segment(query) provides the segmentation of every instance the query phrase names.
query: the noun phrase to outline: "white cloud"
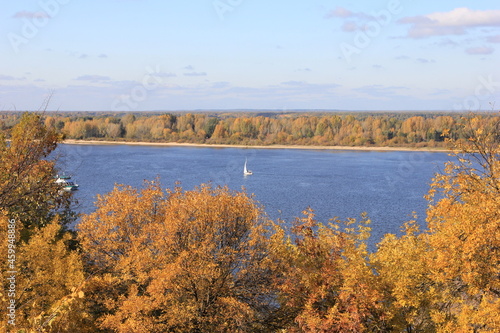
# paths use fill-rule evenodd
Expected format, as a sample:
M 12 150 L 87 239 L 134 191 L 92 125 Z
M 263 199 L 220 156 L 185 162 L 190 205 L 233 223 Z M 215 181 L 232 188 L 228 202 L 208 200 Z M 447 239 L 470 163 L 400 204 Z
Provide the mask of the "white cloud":
M 1 75 L 0 73 L 0 80 L 9 81 L 16 80 L 13 76 L 7 75 Z
M 414 38 L 424 38 L 433 36 L 452 35 L 462 35 L 466 33 L 468 29 L 479 27 L 500 27 L 500 10 L 472 10 L 468 8 L 457 8 L 448 12 L 437 12 L 422 16 L 409 17 L 401 18 L 398 22 L 402 24 L 411 24 L 407 37 Z
M 456 41 L 449 38 L 445 38 L 435 44 L 439 46 L 452 47 L 456 47 L 460 46 L 460 43 Z
M 220 81 L 218 82 L 214 82 L 211 87 L 215 89 L 223 89 L 228 88 L 232 85 L 228 82 L 224 81 Z
M 335 9 L 329 12 L 326 16 L 328 18 L 337 17 L 344 18 L 351 17 L 355 14 L 353 12 L 342 7 L 336 7 Z
M 435 63 L 435 60 L 431 59 L 421 58 L 417 58 L 416 60 L 417 62 L 422 64 Z
M 205 72 L 187 72 L 189 73 L 184 73 L 184 76 L 205 76 L 208 74 Z
M 105 81 L 109 81 L 111 77 L 99 75 L 84 75 L 76 78 L 75 80 L 81 81 L 100 82 Z
M 401 94 L 401 92 L 409 90 L 408 88 L 403 86 L 385 86 L 378 84 L 370 85 L 355 88 L 353 89 L 354 91 L 379 98 L 387 98 L 395 96 Z
M 473 55 L 483 55 L 492 54 L 494 51 L 494 49 L 489 47 L 470 47 L 472 48 L 468 48 L 464 51 L 468 54 Z
M 347 32 L 353 32 L 359 30 L 360 30 L 360 28 L 356 22 L 350 21 L 346 21 L 342 26 L 342 31 Z
M 373 16 L 366 14 L 362 12 L 353 12 L 345 8 L 341 7 L 336 7 L 336 8 L 328 13 L 325 17 L 328 18 L 352 18 L 354 17 L 366 19 L 373 19 Z
M 18 78 L 8 75 L 4 75 L 0 74 L 0 80 L 5 81 L 9 81 L 22 80 L 26 80 L 26 77 L 16 77 Z
M 178 76 L 174 73 L 168 72 L 157 72 L 159 73 L 154 73 L 154 76 L 158 77 L 162 77 L 166 78 L 171 77 L 176 77 Z
M 46 13 L 41 11 L 39 12 L 23 11 L 22 11 L 15 13 L 13 16 L 13 18 L 25 18 L 29 19 L 38 18 L 50 18 L 50 16 Z
M 495 36 L 491 36 L 487 37 L 487 41 L 491 43 L 500 43 L 500 35 L 493 35 Z
M 370 25 L 377 24 L 382 24 L 379 22 L 383 22 L 387 20 L 392 20 L 392 18 L 388 18 L 381 14 L 383 12 L 370 14 L 363 12 L 354 12 L 342 7 L 337 7 L 328 13 L 325 17 L 329 19 L 334 17 L 343 21 L 341 28 L 342 32 L 348 32 L 365 31 L 370 30 Z M 387 10 L 386 12 L 391 15 Z M 386 21 L 383 25 L 387 24 Z
M 398 56 L 394 59 L 399 60 L 406 60 L 410 59 L 410 57 L 406 55 L 402 55 Z
M 466 8 L 457 8 L 450 12 L 440 13 L 436 13 L 428 15 L 429 19 L 439 22 L 443 25 L 452 26 L 500 26 L 500 10 L 473 10 Z

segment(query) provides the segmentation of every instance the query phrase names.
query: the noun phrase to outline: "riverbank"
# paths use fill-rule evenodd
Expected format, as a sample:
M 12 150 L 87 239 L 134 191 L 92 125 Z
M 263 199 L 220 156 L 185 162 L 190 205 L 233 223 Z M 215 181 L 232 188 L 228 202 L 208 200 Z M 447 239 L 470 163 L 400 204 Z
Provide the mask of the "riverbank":
M 369 151 L 421 151 L 444 152 L 450 152 L 450 150 L 439 148 L 432 148 L 426 147 L 422 148 L 406 147 L 387 147 L 365 146 L 323 146 L 289 145 L 242 145 L 220 144 L 206 144 L 188 143 L 166 142 L 141 142 L 119 141 L 82 140 L 67 139 L 62 142 L 65 144 L 96 145 L 131 145 L 154 146 L 190 147 L 217 148 L 231 148 L 266 149 L 296 149 L 319 150 L 346 150 Z

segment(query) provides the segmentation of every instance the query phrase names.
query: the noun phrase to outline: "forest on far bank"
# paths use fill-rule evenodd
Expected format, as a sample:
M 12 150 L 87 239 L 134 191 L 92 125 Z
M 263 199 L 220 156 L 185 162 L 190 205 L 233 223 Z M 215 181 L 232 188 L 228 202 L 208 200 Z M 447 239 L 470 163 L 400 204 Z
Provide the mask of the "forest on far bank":
M 44 112 L 44 121 L 46 126 L 63 134 L 65 139 L 194 143 L 209 144 L 282 145 L 341 146 L 373 146 L 431 148 L 445 148 L 447 139 L 454 141 L 467 138 L 464 128 L 464 123 L 471 115 L 453 112 L 197 112 L 153 113 L 149 112 L 127 113 L 93 112 Z M 20 118 L 22 112 L 5 112 L 0 115 L 0 129 L 8 132 Z M 498 113 L 477 113 L 472 116 L 485 128 L 491 127 L 499 118 Z

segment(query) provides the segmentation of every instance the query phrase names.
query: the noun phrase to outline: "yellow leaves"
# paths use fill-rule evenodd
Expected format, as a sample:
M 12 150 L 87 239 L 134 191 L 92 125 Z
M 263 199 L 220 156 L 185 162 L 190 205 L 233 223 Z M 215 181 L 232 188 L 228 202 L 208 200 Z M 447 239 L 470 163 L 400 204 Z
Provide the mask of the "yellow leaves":
M 460 278 L 472 286 L 483 285 L 489 280 L 488 276 L 493 276 L 491 261 L 498 253 L 495 249 L 500 244 L 498 240 L 498 226 L 500 225 L 499 206 L 495 195 L 484 194 L 469 186 L 465 188 L 466 194 L 462 196 L 462 201 L 458 201 L 453 197 L 455 193 L 451 193 L 430 209 L 428 216 L 429 228 L 432 233 L 429 237 L 430 243 L 436 251 L 434 267 L 438 267 L 444 276 L 455 276 L 459 274 Z
M 443 174 L 436 176 L 430 192 L 429 199 L 438 198 L 429 208 L 427 216 L 428 234 L 422 240 L 429 247 L 422 255 L 420 262 L 425 262 L 428 268 L 425 276 L 431 284 L 428 295 L 429 320 L 435 324 L 437 332 L 497 331 L 498 327 L 494 307 L 499 301 L 500 284 L 498 263 L 500 259 L 500 207 L 498 199 L 500 193 L 498 185 L 499 174 L 496 168 L 499 154 L 498 143 L 493 143 L 491 133 L 483 127 L 481 118 L 474 118 L 469 122 L 471 143 L 460 145 L 461 153 L 457 155 L 456 162 L 448 162 Z
M 157 223 L 163 208 L 162 200 L 163 193 L 157 182 L 153 182 L 140 192 L 128 186 L 118 186 L 110 193 L 104 196 L 99 196 L 96 204 L 98 208 L 95 212 L 82 218 L 82 222 L 78 226 L 80 233 L 87 236 L 81 239 L 82 245 L 95 260 L 97 265 L 103 265 L 107 262 L 122 262 L 120 257 L 123 253 L 131 251 L 132 255 L 128 257 L 129 261 L 140 265 L 144 249 L 151 241 L 151 234 L 140 232 L 150 224 Z M 121 265 L 124 272 L 128 270 L 128 265 Z
M 33 235 L 27 243 L 17 242 L 16 247 L 16 289 L 15 298 L 16 304 L 21 305 L 16 310 L 16 327 L 28 331 L 50 332 L 61 331 L 72 331 L 84 321 L 86 317 L 84 309 L 84 293 L 82 288 L 84 281 L 83 266 L 78 253 L 68 249 L 66 242 L 71 238 L 69 234 L 61 233 L 61 228 L 57 218 L 50 223 L 43 227 L 35 229 Z M 0 313 L 4 316 L 3 308 Z
M 373 255 L 371 260 L 376 267 L 382 279 L 383 283 L 387 284 L 389 288 L 392 288 L 391 294 L 396 300 L 396 304 L 400 304 L 404 307 L 409 306 L 418 306 L 422 299 L 420 294 L 427 283 L 425 276 L 428 269 L 423 259 L 426 254 L 427 249 L 423 240 L 423 236 L 412 234 L 418 227 L 413 223 L 407 224 L 406 233 L 401 238 L 397 238 L 393 235 L 387 235 L 378 246 L 377 252 Z
M 374 314 L 381 310 L 377 304 L 380 300 L 380 294 L 373 288 L 375 277 L 368 263 L 365 242 L 369 232 L 368 220 L 358 223 L 352 219 L 345 221 L 334 220 L 326 226 L 315 221 L 313 210 L 309 209 L 304 212 L 305 217 L 297 220 L 292 230 L 294 243 L 290 242 L 283 231 L 276 233 L 282 236 L 271 239 L 279 244 L 272 246 L 272 259 L 280 263 L 277 270 L 281 276 L 277 281 L 284 312 L 297 313 L 295 320 L 303 331 L 361 331 L 376 320 Z
M 54 181 L 54 163 L 47 158 L 54 149 L 60 137 L 51 129 L 45 127 L 39 115 L 26 113 L 22 116 L 20 122 L 12 129 L 10 145 L 0 142 L 0 220 L 0 235 L 3 240 L 8 238 L 7 224 L 12 224 L 15 229 L 15 267 L 6 270 L 6 260 L 2 262 L 2 271 L 15 271 L 15 292 L 9 292 L 9 299 L 16 302 L 16 329 L 31 332 L 75 331 L 85 319 L 84 295 L 81 290 L 76 293 L 73 288 L 82 287 L 84 279 L 83 266 L 78 252 L 69 249 L 70 243 L 74 245 L 74 240 L 63 226 L 70 220 L 60 211 L 69 208 L 70 194 L 60 195 Z M 6 308 L 2 307 L 0 311 L 0 323 L 4 324 Z M 3 258 L 7 258 L 7 246 L 0 246 L 0 252 Z M 1 134 L 2 141 L 6 138 Z M 89 331 L 83 328 L 82 332 Z
M 112 278 L 109 283 L 94 284 L 97 297 L 99 289 L 106 288 L 108 299 L 96 299 L 102 302 L 109 314 L 102 321 L 102 326 L 122 332 L 141 332 L 140 326 L 150 331 L 167 331 L 174 327 L 183 330 L 219 331 L 224 330 L 235 331 L 239 325 L 266 325 L 265 318 L 271 316 L 277 304 L 261 302 L 270 290 L 270 272 L 266 269 L 268 261 L 261 210 L 247 194 L 230 191 L 227 187 L 214 187 L 204 184 L 192 191 L 184 191 L 179 187 L 165 195 L 155 181 L 139 191 L 130 187 L 118 187 L 111 193 L 99 199 L 97 212 L 84 217 L 79 227 L 81 239 L 84 249 L 98 271 L 109 271 Z
M 54 131 L 46 128 L 41 120 L 40 115 L 32 113 L 25 113 L 14 127 L 9 145 L 4 143 L 0 144 L 0 207 L 9 212 L 9 217 L 18 219 L 19 224 L 23 224 L 22 240 L 27 241 L 36 227 L 42 226 L 49 222 L 55 212 L 68 207 L 70 203 L 70 194 L 62 195 L 57 194 L 60 189 L 54 182 L 55 162 L 49 159 L 49 155 L 56 147 L 59 137 Z M 3 136 L 0 141 L 4 140 Z
M 447 320 L 447 316 L 445 312 L 440 311 L 436 309 L 434 309 L 430 311 L 430 316 L 432 320 L 436 325 L 441 326 L 446 323 Z

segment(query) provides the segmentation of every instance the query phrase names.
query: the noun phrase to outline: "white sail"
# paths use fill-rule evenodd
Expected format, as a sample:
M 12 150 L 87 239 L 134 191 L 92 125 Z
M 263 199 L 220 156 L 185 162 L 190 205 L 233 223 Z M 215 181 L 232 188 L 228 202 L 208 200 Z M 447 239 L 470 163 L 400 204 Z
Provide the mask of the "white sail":
M 248 170 L 247 167 L 247 159 L 245 159 L 244 169 L 243 171 L 244 175 L 251 175 L 252 173 L 252 171 Z

